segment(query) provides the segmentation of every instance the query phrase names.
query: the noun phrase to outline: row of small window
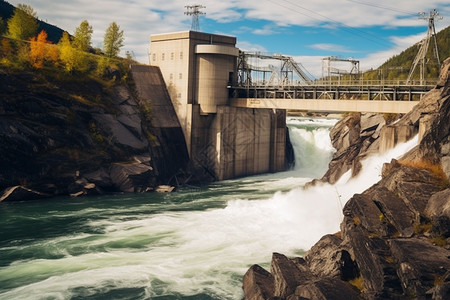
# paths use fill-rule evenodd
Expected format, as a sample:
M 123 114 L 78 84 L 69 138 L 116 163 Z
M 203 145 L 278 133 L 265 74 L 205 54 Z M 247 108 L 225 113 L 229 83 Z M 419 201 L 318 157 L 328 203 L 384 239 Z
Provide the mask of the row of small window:
M 170 72 L 169 79 L 171 82 L 174 78 L 173 74 L 171 73 Z M 182 73 L 179 73 L 178 75 L 178 79 L 182 79 Z
M 176 53 L 172 52 L 170 54 L 170 60 L 174 60 L 175 58 L 175 54 Z M 153 53 L 152 56 L 152 60 L 155 61 L 156 61 L 156 53 Z M 179 55 L 179 59 L 182 60 L 183 58 L 183 52 L 180 52 Z M 164 61 L 165 59 L 165 53 L 162 53 L 161 56 L 161 60 Z

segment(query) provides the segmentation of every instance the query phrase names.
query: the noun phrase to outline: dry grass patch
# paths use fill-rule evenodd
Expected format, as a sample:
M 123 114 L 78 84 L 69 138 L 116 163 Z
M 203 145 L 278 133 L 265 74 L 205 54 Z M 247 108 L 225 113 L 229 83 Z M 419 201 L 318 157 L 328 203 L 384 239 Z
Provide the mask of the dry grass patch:
M 433 163 L 427 160 L 423 159 L 419 160 L 415 160 L 413 161 L 407 160 L 402 160 L 398 162 L 402 165 L 407 166 L 418 169 L 425 170 L 429 171 L 432 175 L 435 178 L 441 183 L 439 188 L 444 189 L 450 187 L 449 179 L 447 177 L 445 173 L 440 164 Z
M 364 289 L 364 282 L 362 277 L 360 276 L 351 280 L 349 280 L 349 283 L 354 286 L 360 291 L 363 291 Z

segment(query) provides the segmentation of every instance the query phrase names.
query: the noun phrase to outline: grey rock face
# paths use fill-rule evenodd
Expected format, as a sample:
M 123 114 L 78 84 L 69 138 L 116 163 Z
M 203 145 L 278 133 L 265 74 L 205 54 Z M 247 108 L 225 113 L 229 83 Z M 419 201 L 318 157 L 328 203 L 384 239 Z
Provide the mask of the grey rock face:
M 274 279 L 272 274 L 261 267 L 257 265 L 253 265 L 246 273 L 243 280 L 243 284 L 245 299 L 252 300 L 269 299 L 273 299 L 274 287 Z
M 110 192 L 141 192 L 152 190 L 156 185 L 167 182 L 174 174 L 183 173 L 189 160 L 183 135 L 163 82 L 160 79 L 159 69 L 148 66 L 132 76 L 136 76 L 135 87 L 124 84 L 117 85 L 105 91 L 101 85 L 93 81 L 86 81 L 81 84 L 55 82 L 51 85 L 34 87 L 33 74 L 16 74 L 0 73 L 0 91 L 12 98 L 5 98 L 0 104 L 0 191 L 4 193 L 9 187 L 23 186 L 3 201 L 11 201 L 23 194 L 22 200 L 39 198 L 29 193 L 18 193 L 25 188 L 50 196 L 59 195 L 69 195 L 76 196 Z M 155 117 L 153 121 L 149 120 L 149 99 L 141 97 L 158 95 L 156 113 L 162 108 L 165 115 Z M 143 85 L 147 88 L 146 94 L 139 93 Z M 153 74 L 148 78 L 142 78 L 142 74 Z M 160 83 L 147 84 L 147 79 Z M 20 89 L 19 86 L 30 86 L 30 89 Z

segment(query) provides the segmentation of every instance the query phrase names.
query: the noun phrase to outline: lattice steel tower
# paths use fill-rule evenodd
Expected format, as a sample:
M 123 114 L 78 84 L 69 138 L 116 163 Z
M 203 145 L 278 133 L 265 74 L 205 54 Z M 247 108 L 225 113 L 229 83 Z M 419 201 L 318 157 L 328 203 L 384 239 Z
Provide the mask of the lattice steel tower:
M 419 13 L 421 19 L 428 20 L 428 26 L 427 35 L 425 39 L 420 42 L 420 48 L 414 60 L 410 71 L 408 77 L 407 82 L 409 83 L 416 68 L 419 63 L 420 67 L 420 82 L 422 85 L 425 77 L 425 67 L 427 63 L 426 58 L 429 46 L 430 41 L 433 37 L 434 42 L 434 46 L 433 53 L 437 60 L 439 67 L 440 65 L 440 61 L 438 47 L 436 37 L 435 24 L 435 19 L 439 14 L 436 9 L 432 10 L 427 18 L 424 12 Z M 442 17 L 439 17 L 438 20 L 442 20 Z
M 185 7 L 187 11 L 183 14 L 188 15 L 192 15 L 192 19 L 191 30 L 194 31 L 200 31 L 199 20 L 199 15 L 202 15 L 207 14 L 201 11 L 202 8 L 206 8 L 205 6 L 201 5 L 189 5 Z

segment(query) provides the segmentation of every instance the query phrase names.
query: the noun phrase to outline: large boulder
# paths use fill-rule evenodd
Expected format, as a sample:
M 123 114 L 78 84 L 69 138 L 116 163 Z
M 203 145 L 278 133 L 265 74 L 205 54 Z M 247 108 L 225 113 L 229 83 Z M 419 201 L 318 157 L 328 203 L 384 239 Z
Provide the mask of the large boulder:
M 432 229 L 432 233 L 437 236 L 441 236 L 447 239 L 450 239 L 450 188 L 436 193 L 430 198 L 424 211 L 424 215 L 430 219 L 433 226 Z
M 272 274 L 263 268 L 258 265 L 254 265 L 245 273 L 243 280 L 243 286 L 245 299 L 250 300 L 266 300 L 273 299 L 274 287 L 274 279 Z
M 306 266 L 304 260 L 297 258 L 296 260 L 290 259 L 283 255 L 278 253 L 273 253 L 271 265 L 271 272 L 274 278 L 274 297 L 285 298 L 294 293 L 298 285 L 309 280 L 312 276 L 312 274 Z
M 312 273 L 321 278 L 328 277 L 336 277 L 346 281 L 358 277 L 359 273 L 358 268 L 347 251 L 348 250 L 342 248 L 342 239 L 335 235 L 328 234 L 322 237 L 305 255 L 306 262 Z
M 410 239 L 393 239 L 389 241 L 391 252 L 398 267 L 396 272 L 401 279 L 405 295 L 415 295 L 420 298 L 425 297 L 432 288 L 445 282 L 445 278 L 449 275 L 450 267 L 449 251 L 443 248 L 434 246 L 429 241 L 415 238 Z
M 297 286 L 294 296 L 294 299 L 306 299 L 329 300 L 339 300 L 343 299 L 350 300 L 356 300 L 361 299 L 359 295 L 359 291 L 353 286 L 347 282 L 340 280 L 336 278 L 322 278 L 314 281 L 310 281 L 301 285 Z

